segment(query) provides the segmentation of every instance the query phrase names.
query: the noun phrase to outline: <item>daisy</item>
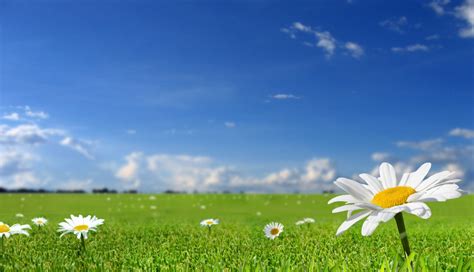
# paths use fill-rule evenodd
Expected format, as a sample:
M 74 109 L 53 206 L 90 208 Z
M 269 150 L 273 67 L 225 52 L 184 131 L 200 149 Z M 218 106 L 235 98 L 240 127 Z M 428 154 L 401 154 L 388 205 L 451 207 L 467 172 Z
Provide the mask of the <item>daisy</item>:
M 41 227 L 45 226 L 47 224 L 48 220 L 42 217 L 37 217 L 39 218 L 33 218 L 32 221 L 36 226 Z
M 431 217 L 431 210 L 424 202 L 437 201 L 443 201 L 460 197 L 462 192 L 456 184 L 460 179 L 451 179 L 455 173 L 450 171 L 445 171 L 434 174 L 427 178 L 426 177 L 431 167 L 431 163 L 425 163 L 414 172 L 403 174 L 400 180 L 397 179 L 394 167 L 388 163 L 383 162 L 379 167 L 380 177 L 376 178 L 368 174 L 359 174 L 360 178 L 366 182 L 361 183 L 345 178 L 338 178 L 334 183 L 348 194 L 335 197 L 328 202 L 330 204 L 336 202 L 345 202 L 346 205 L 333 209 L 333 213 L 348 211 L 348 217 L 341 225 L 338 229 L 336 235 L 340 235 L 357 222 L 365 218 L 367 218 L 363 224 L 362 229 L 362 236 L 370 236 L 381 222 L 386 222 L 395 217 L 405 251 L 409 256 L 410 252 L 408 245 L 408 241 L 403 220 L 402 212 L 407 212 L 424 219 Z M 362 210 L 354 215 L 351 213 L 357 210 Z
M 219 224 L 219 220 L 217 219 L 206 219 L 202 221 L 201 220 L 200 225 L 203 227 L 208 227 L 209 233 L 211 232 L 211 228 L 214 224 L 215 225 Z
M 70 218 L 65 218 L 65 222 L 58 223 L 60 227 L 57 232 L 62 232 L 61 237 L 68 233 L 72 233 L 77 236 L 78 239 L 87 239 L 88 231 L 92 231 L 96 232 L 96 228 L 100 225 L 102 225 L 105 219 L 99 219 L 95 216 L 91 217 L 89 214 L 86 218 L 81 215 L 77 216 L 71 215 Z
M 21 213 L 17 213 L 15 216 L 19 218 L 23 218 L 25 216 Z
M 310 223 L 308 224 L 315 223 L 315 219 L 311 218 L 305 218 L 302 220 L 306 223 Z
M 5 238 L 9 238 L 11 235 L 18 234 L 22 234 L 28 236 L 29 236 L 29 233 L 25 230 L 27 229 L 31 229 L 31 227 L 27 224 L 23 225 L 17 224 L 10 226 L 2 222 L 0 222 L 0 237 L 3 241 L 4 236 Z
M 304 220 L 300 220 L 296 222 L 295 225 L 302 225 L 306 223 Z
M 283 231 L 284 226 L 280 223 L 275 222 L 271 222 L 265 226 L 263 230 L 265 234 L 266 237 L 272 240 L 273 240 L 280 235 Z

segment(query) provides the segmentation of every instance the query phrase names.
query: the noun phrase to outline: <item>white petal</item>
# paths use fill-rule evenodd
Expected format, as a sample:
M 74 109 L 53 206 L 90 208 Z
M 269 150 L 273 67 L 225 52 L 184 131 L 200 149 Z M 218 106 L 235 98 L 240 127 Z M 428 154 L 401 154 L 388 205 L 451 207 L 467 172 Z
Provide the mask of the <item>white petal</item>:
M 454 172 L 446 171 L 445 171 L 434 174 L 423 181 L 421 181 L 417 184 L 413 184 L 413 181 L 411 187 L 415 189 L 417 191 L 422 191 L 427 190 L 435 186 L 439 183 L 446 179 L 454 174 Z
M 394 168 L 391 164 L 384 162 L 380 165 L 379 169 L 380 175 L 380 179 L 383 183 L 384 189 L 391 188 L 397 186 L 397 180 L 396 173 Z
M 375 220 L 370 220 L 368 217 L 363 224 L 361 232 L 363 236 L 370 236 L 375 230 L 378 226 L 380 222 Z
M 341 196 L 337 196 L 328 201 L 328 204 L 331 204 L 337 202 L 350 202 L 354 203 L 359 201 L 351 195 L 339 195 Z
M 428 173 L 431 167 L 431 163 L 425 163 L 419 167 L 415 172 L 411 173 L 410 174 L 409 179 L 406 184 L 411 187 L 415 189 L 417 189 L 417 186 L 421 183 Z
M 372 213 L 372 211 L 363 211 L 354 215 L 353 215 L 347 219 L 341 224 L 336 233 L 336 235 L 339 235 L 346 231 L 346 230 L 359 221 L 366 217 Z
M 404 173 L 402 176 L 402 177 L 398 185 L 399 186 L 405 186 L 409 178 L 410 174 L 411 173 Z
M 384 189 L 382 185 L 379 180 L 371 175 L 364 173 L 363 173 L 359 175 L 372 189 L 372 192 L 375 194 L 383 190 Z
M 354 205 L 343 205 L 345 206 L 341 206 L 336 208 L 332 210 L 332 213 L 337 213 L 347 211 L 352 211 L 362 209 L 361 207 Z
M 344 178 L 338 178 L 335 183 L 336 185 L 342 189 L 356 198 L 365 201 L 369 201 L 373 198 L 373 194 L 367 189 L 362 186 L 362 184 L 352 180 Z

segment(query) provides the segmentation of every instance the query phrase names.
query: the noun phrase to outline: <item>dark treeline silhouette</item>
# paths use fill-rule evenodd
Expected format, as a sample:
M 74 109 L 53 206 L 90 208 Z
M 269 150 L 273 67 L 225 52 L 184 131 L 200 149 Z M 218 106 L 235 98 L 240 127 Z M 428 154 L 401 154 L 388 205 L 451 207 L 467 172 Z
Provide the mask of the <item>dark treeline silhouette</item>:
M 80 189 L 67 190 L 65 189 L 50 190 L 42 189 L 23 188 L 15 189 L 9 189 L 1 187 L 0 188 L 0 193 L 32 193 L 51 194 L 55 193 L 62 194 L 82 194 L 87 193 L 87 191 Z M 94 194 L 114 194 L 119 193 L 118 191 L 116 190 L 105 188 L 100 188 L 98 189 L 93 189 L 92 192 Z M 139 192 L 136 190 L 126 190 L 121 192 L 120 193 L 129 194 L 135 194 Z

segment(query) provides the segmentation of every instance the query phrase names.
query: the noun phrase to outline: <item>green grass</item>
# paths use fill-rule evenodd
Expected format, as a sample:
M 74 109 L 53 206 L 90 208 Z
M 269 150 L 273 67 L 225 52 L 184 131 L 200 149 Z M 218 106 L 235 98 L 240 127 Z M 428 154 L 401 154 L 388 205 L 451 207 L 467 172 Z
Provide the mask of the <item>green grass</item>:
M 225 270 L 260 271 L 288 270 L 311 271 L 406 271 L 413 269 L 427 271 L 470 271 L 474 269 L 474 209 L 474 195 L 469 195 L 443 203 L 429 203 L 433 214 L 430 219 L 424 220 L 405 214 L 405 221 L 413 254 L 410 265 L 401 257 L 403 253 L 394 219 L 381 225 L 371 237 L 364 237 L 360 234 L 361 222 L 339 237 L 335 237 L 335 231 L 345 218 L 345 214 L 331 214 L 331 210 L 338 205 L 326 205 L 331 196 L 310 195 L 154 195 L 151 200 L 149 195 L 13 195 L 0 195 L 0 221 L 10 224 L 19 223 L 30 223 L 31 217 L 44 216 L 51 221 L 43 230 L 33 229 L 30 237 L 16 235 L 6 240 L 0 256 L 0 271 L 63 270 L 109 270 L 114 271 L 127 270 L 187 270 L 221 271 Z M 71 214 L 92 214 L 105 219 L 105 224 L 87 240 L 87 253 L 79 253 L 80 242 L 73 234 L 59 239 L 56 225 Z M 265 224 L 276 220 L 286 226 L 281 236 L 273 241 L 266 239 L 262 230 Z M 198 223 L 205 218 L 219 218 L 222 224 L 214 227 L 210 235 Z M 309 226 L 295 226 L 295 221 L 304 217 L 314 217 L 318 222 Z M 16 213 L 23 213 L 25 218 L 15 218 Z

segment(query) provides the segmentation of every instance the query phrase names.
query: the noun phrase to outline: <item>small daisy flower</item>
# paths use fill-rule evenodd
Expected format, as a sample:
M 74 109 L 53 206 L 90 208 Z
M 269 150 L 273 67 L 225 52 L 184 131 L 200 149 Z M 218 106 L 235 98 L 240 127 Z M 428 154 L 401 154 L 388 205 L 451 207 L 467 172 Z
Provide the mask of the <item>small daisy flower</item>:
M 362 183 L 356 181 L 344 178 L 338 178 L 334 183 L 348 194 L 335 197 L 328 202 L 328 204 L 336 202 L 345 202 L 345 205 L 334 209 L 332 213 L 343 212 L 348 212 L 348 217 L 341 225 L 337 231 L 336 235 L 340 235 L 360 220 L 367 218 L 362 226 L 362 235 L 367 236 L 371 235 L 381 222 L 386 222 L 395 217 L 404 249 L 408 256 L 410 253 L 402 212 L 410 213 L 423 219 L 428 219 L 431 215 L 431 210 L 424 202 L 443 201 L 460 197 L 462 193 L 457 184 L 461 179 L 453 179 L 455 173 L 450 171 L 445 171 L 433 174 L 427 178 L 426 177 L 431 167 L 431 163 L 425 163 L 414 172 L 402 174 L 401 180 L 397 179 L 395 168 L 391 164 L 384 162 L 379 167 L 380 176 L 378 178 L 368 174 L 359 174 L 360 178 L 366 182 Z M 361 211 L 353 215 L 352 213 L 359 210 Z
M 296 222 L 295 225 L 299 225 L 297 226 L 302 225 L 306 223 L 304 220 L 300 220 Z
M 280 223 L 275 222 L 271 222 L 265 226 L 263 230 L 265 234 L 266 237 L 272 240 L 273 240 L 280 235 L 283 231 L 284 226 Z
M 202 221 L 201 220 L 200 225 L 204 227 L 209 227 L 209 228 L 213 226 L 214 225 L 215 225 L 219 224 L 219 220 L 217 219 L 207 219 Z
M 17 213 L 15 216 L 18 218 L 22 218 L 25 216 L 21 213 Z
M 33 218 L 32 221 L 34 224 L 35 225 L 41 227 L 45 226 L 47 224 L 48 220 L 42 217 L 37 217 L 39 218 Z
M 311 218 L 305 218 L 302 220 L 306 223 L 310 223 L 308 224 L 315 223 L 315 219 Z
M 84 217 L 81 215 L 77 216 L 71 215 L 70 218 L 65 218 L 65 222 L 58 223 L 60 227 L 57 232 L 62 232 L 61 237 L 68 233 L 72 233 L 77 236 L 78 239 L 87 239 L 88 232 L 91 231 L 97 232 L 96 228 L 104 223 L 104 219 L 99 219 L 95 216 L 90 216 Z
M 28 236 L 29 236 L 29 233 L 25 230 L 27 229 L 31 229 L 31 227 L 27 224 L 23 225 L 17 224 L 10 226 L 2 222 L 0 222 L 0 238 L 3 239 L 3 237 L 8 238 L 12 235 L 17 234 L 22 234 Z

